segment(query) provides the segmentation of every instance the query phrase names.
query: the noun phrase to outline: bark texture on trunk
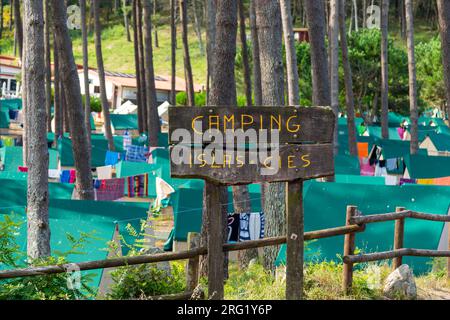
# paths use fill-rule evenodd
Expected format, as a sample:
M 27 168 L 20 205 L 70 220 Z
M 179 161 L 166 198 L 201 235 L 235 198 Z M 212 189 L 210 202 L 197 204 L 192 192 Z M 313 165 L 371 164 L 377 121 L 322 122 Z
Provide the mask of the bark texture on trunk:
M 145 65 L 145 60 L 143 32 L 143 19 L 142 17 L 143 13 L 142 4 L 142 0 L 137 0 L 137 26 L 138 46 L 140 78 L 141 82 L 141 86 L 140 88 L 142 105 L 143 123 L 143 128 L 144 132 L 148 134 L 148 130 L 149 130 L 148 126 L 147 105 L 146 84 Z
M 188 105 L 195 106 L 195 101 L 193 81 L 191 62 L 189 50 L 188 35 L 188 23 L 187 4 L 187 0 L 180 0 L 180 12 L 182 27 L 182 37 L 184 56 L 184 61 L 186 85 Z
M 144 15 L 144 61 L 146 84 L 147 110 L 148 120 L 148 131 L 149 147 L 158 147 L 158 135 L 160 131 L 160 124 L 157 106 L 157 101 L 155 83 L 155 79 L 153 62 L 152 33 L 151 17 L 152 11 L 152 5 L 151 0 L 144 0 L 144 5 L 143 9 Z
M 109 150 L 114 151 L 115 149 L 112 133 L 109 108 L 110 106 L 108 101 L 106 92 L 105 73 L 103 60 L 102 45 L 101 34 L 100 11 L 100 0 L 94 0 L 94 19 L 95 39 L 95 43 L 97 63 L 98 72 L 100 87 L 100 97 L 102 106 L 102 110 L 104 123 L 105 136 L 108 142 Z
M 122 10 L 123 8 L 124 25 L 126 30 L 127 41 L 130 42 L 131 42 L 131 36 L 129 22 L 129 15 L 128 4 L 128 0 L 123 0 L 123 5 Z
M 25 41 L 25 61 L 27 99 L 27 110 L 26 114 L 30 136 L 28 141 L 29 157 L 28 161 L 29 167 L 27 195 L 27 256 L 32 260 L 50 255 L 50 236 L 49 213 L 48 169 L 49 159 L 46 140 L 47 133 L 46 120 L 47 114 L 45 106 L 46 99 L 45 94 L 45 54 L 43 1 L 24 0 L 24 23 L 26 36 Z
M 176 74 L 176 41 L 177 43 L 176 34 L 176 0 L 170 0 L 171 22 L 171 78 L 171 83 L 170 102 L 172 105 L 176 105 L 176 78 L 175 80 Z
M 252 106 L 252 93 L 251 78 L 251 74 L 248 54 L 248 50 L 246 32 L 245 20 L 245 16 L 243 0 L 238 0 L 238 5 L 240 34 L 240 38 L 242 49 L 242 54 L 244 70 L 244 86 L 247 104 L 247 106 Z
M 135 65 L 136 75 L 137 89 L 138 123 L 139 133 L 144 133 L 143 105 L 141 87 L 140 61 L 139 56 L 138 35 L 137 12 L 137 0 L 132 0 L 132 5 L 133 27 L 133 38 Z
M 255 2 L 256 23 L 258 32 L 258 39 L 260 51 L 261 80 L 262 94 L 262 104 L 270 106 L 280 106 L 284 105 L 284 75 L 282 55 L 282 28 L 280 6 L 277 0 L 261 0 Z M 265 198 L 264 209 L 266 220 L 266 237 L 280 236 L 286 234 L 286 222 L 285 183 L 272 183 L 267 186 L 264 196 Z M 264 256 L 263 263 L 265 268 L 269 270 L 274 270 L 274 264 L 279 248 L 274 246 L 264 248 Z
M 439 20 L 440 31 L 440 35 L 442 48 L 442 58 L 444 74 L 444 78 L 446 91 L 446 105 L 447 117 L 450 117 L 450 2 L 446 0 L 437 0 Z
M 53 35 L 54 57 L 54 111 L 55 135 L 54 146 L 57 147 L 58 143 L 58 139 L 62 132 L 62 119 L 61 92 L 60 87 L 61 89 L 61 84 L 59 68 L 59 50 L 57 46 L 56 39 L 56 34 L 54 31 Z
M 295 43 L 291 13 L 291 0 L 280 0 L 281 14 L 282 20 L 286 54 L 287 83 L 288 91 L 288 97 L 289 105 L 293 106 L 300 104 L 299 90 L 299 80 L 296 51 L 295 47 Z
M 254 98 L 256 106 L 262 105 L 262 98 L 261 77 L 260 54 L 259 46 L 258 33 L 256 23 L 255 0 L 250 0 L 250 24 L 252 44 L 252 52 L 253 68 L 252 72 L 253 74 L 253 78 Z
M 330 14 L 329 23 L 330 37 L 329 41 L 330 55 L 329 59 L 330 63 L 330 83 L 331 107 L 336 117 L 335 131 L 334 136 L 334 154 L 337 155 L 339 146 L 338 145 L 338 126 L 339 104 L 339 37 L 338 0 L 330 0 Z
M 204 48 L 202 36 L 201 24 L 199 19 L 198 16 L 197 9 L 196 0 L 191 0 L 192 2 L 192 10 L 194 18 L 195 31 L 198 39 L 199 44 L 199 48 L 201 55 L 204 55 Z
M 81 20 L 82 37 L 83 57 L 83 76 L 84 80 L 85 102 L 84 110 L 85 120 L 84 118 L 86 128 L 88 149 L 89 149 L 89 154 L 91 154 L 91 125 L 90 118 L 91 114 L 90 97 L 89 72 L 88 49 L 88 36 L 87 31 L 86 10 L 86 0 L 80 0 Z
M 356 156 L 358 155 L 357 148 L 356 134 L 355 123 L 355 111 L 352 74 L 349 58 L 347 39 L 347 35 L 345 23 L 345 0 L 341 0 L 339 4 L 339 24 L 341 44 L 342 57 L 342 61 L 344 72 L 345 93 L 347 110 L 347 119 L 348 135 L 349 151 L 351 155 Z
M 72 141 L 74 163 L 76 171 L 76 187 L 78 198 L 82 200 L 92 200 L 94 196 L 92 182 L 92 176 L 90 162 L 90 156 L 87 141 L 87 131 L 84 120 L 84 116 L 79 79 L 78 73 L 73 54 L 71 39 L 67 27 L 67 22 L 66 7 L 64 3 L 58 0 L 52 0 L 53 18 L 55 33 L 55 41 L 58 52 L 59 66 L 61 82 L 64 89 L 60 92 L 66 102 L 70 126 L 70 133 Z
M 206 90 L 207 96 L 207 104 L 209 104 L 210 98 L 210 84 L 212 72 L 214 67 L 212 63 L 212 58 L 214 54 L 215 43 L 216 23 L 215 24 L 216 18 L 216 0 L 207 0 L 206 8 L 207 12 L 207 46 L 206 44 L 207 50 L 207 86 Z
M 22 59 L 23 49 L 24 36 L 20 8 L 20 1 L 18 0 L 14 0 L 13 4 L 14 6 L 13 13 L 14 11 L 14 17 L 15 35 L 16 43 L 18 47 L 19 54 L 19 58 Z
M 418 117 L 417 94 L 416 69 L 415 62 L 415 55 L 414 32 L 413 11 L 413 7 L 412 0 L 405 0 L 406 21 L 407 27 L 407 38 L 408 60 L 409 82 L 410 110 L 411 127 L 410 130 L 411 137 L 410 146 L 410 154 L 416 154 L 418 150 Z
M 52 104 L 51 97 L 52 96 L 51 91 L 51 57 L 50 34 L 50 11 L 49 0 L 44 0 L 44 16 L 45 22 L 44 33 L 45 55 L 45 91 L 46 101 L 47 123 L 47 131 L 52 132 L 51 122 L 52 120 L 52 115 L 51 108 Z
M 382 0 L 381 17 L 381 106 L 381 116 L 382 138 L 387 139 L 389 138 L 388 121 L 388 93 L 389 89 L 388 80 L 388 24 L 389 4 L 389 0 Z

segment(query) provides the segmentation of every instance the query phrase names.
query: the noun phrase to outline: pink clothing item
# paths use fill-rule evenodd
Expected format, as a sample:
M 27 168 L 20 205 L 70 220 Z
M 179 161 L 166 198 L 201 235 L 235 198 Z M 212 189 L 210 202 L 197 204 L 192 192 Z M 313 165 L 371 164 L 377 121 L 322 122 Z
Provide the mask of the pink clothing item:
M 400 139 L 404 140 L 402 139 L 404 139 L 404 135 L 406 130 L 404 128 L 400 127 L 396 129 L 398 130 L 397 131 L 399 135 Z
M 69 183 L 73 184 L 74 182 L 75 184 L 76 178 L 76 171 L 72 169 L 71 171 L 70 169 L 70 176 Z
M 374 176 L 375 172 L 375 167 L 370 165 L 369 159 L 367 158 L 361 158 L 363 157 L 359 158 L 360 166 L 360 174 L 363 176 Z

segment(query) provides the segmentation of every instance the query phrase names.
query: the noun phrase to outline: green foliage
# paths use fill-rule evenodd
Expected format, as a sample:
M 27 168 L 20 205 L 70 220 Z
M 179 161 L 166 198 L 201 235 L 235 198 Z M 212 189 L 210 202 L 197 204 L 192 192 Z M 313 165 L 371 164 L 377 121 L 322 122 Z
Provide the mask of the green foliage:
M 80 289 L 69 289 L 67 279 L 67 274 L 63 273 L 59 274 L 9 279 L 0 281 L 0 300 L 65 300 L 84 299 L 91 298 L 94 294 L 87 284 L 92 280 L 92 275 L 84 274 L 81 278 Z M 71 247 L 67 252 L 55 252 L 56 256 L 39 259 L 27 262 L 26 254 L 21 251 L 20 246 L 16 243 L 15 239 L 19 230 L 21 223 L 15 222 L 14 217 L 11 218 L 5 215 L 4 220 L 0 222 L 0 266 L 4 269 L 24 268 L 31 266 L 35 267 L 69 263 L 66 257 L 70 254 L 80 254 L 84 245 L 92 236 L 89 234 L 81 234 L 78 239 L 68 234 L 66 235 Z
M 158 264 L 146 264 L 131 266 L 126 266 L 118 268 L 110 273 L 114 282 L 111 286 L 111 291 L 107 296 L 108 299 L 144 299 L 151 296 L 179 293 L 185 290 L 185 274 L 183 264 L 179 263 L 170 263 L 170 272 L 161 268 L 158 268 Z M 146 253 L 144 236 L 152 236 L 145 233 L 146 228 L 148 227 L 146 221 L 141 221 L 140 231 L 128 224 L 126 228 L 130 236 L 134 239 L 134 243 L 127 243 L 123 237 L 121 237 L 121 242 L 130 249 L 126 257 L 138 256 Z M 117 249 L 115 243 L 109 243 L 112 249 Z
M 91 112 L 102 112 L 102 107 L 100 98 L 98 98 L 94 96 L 90 96 L 90 100 Z M 82 100 L 84 106 L 85 104 L 85 95 L 82 95 Z
M 433 106 L 443 106 L 446 100 L 445 91 L 445 85 L 443 75 L 441 43 L 438 37 L 435 37 L 427 42 L 422 42 L 416 45 L 416 50 L 415 48 L 416 56 L 417 78 L 422 84 L 421 98 L 429 104 Z

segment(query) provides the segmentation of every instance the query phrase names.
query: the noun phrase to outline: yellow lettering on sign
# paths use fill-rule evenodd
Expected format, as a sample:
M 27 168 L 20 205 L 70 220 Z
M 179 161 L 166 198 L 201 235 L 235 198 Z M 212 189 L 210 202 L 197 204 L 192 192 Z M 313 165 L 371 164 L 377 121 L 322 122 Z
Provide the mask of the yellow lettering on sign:
M 215 154 L 214 156 L 213 154 L 211 168 L 218 169 L 218 168 L 222 168 L 223 167 L 223 163 L 222 166 L 216 164 Z
M 209 130 L 211 130 L 213 126 L 217 126 L 216 127 L 215 129 L 220 130 L 219 125 L 219 116 L 215 115 L 210 115 L 209 118 Z
M 228 164 L 228 168 L 231 168 L 232 160 L 231 162 L 232 158 L 231 155 L 227 154 L 225 155 L 224 156 L 224 169 Z
M 227 128 L 227 123 L 231 122 L 231 128 L 234 132 L 235 126 L 235 117 L 236 116 L 232 115 L 229 117 L 226 115 L 224 115 L 224 132 L 226 132 Z
M 236 166 L 239 168 L 243 167 L 244 165 L 244 161 L 240 159 L 244 158 L 241 156 L 236 156 L 236 161 L 238 165 Z
M 303 155 L 301 158 L 303 162 L 304 160 L 305 164 L 304 163 L 303 168 L 309 167 L 311 165 L 311 161 L 309 159 L 310 155 L 309 154 L 305 154 L 307 155 Z
M 194 133 L 199 134 L 203 134 L 203 133 L 196 130 L 195 126 L 195 122 L 198 120 L 203 118 L 203 116 L 198 116 L 192 119 L 192 121 L 191 126 L 193 130 Z
M 205 154 L 203 153 L 197 156 L 197 160 L 201 162 L 201 163 L 199 167 L 201 167 L 201 168 L 206 166 L 207 162 L 204 158 L 205 156 Z
M 270 126 L 271 130 L 274 130 L 274 123 L 276 123 L 278 127 L 277 130 L 281 131 L 281 115 L 278 115 L 277 119 L 275 116 L 271 115 L 270 118 Z
M 295 118 L 297 118 L 297 116 L 292 116 L 290 117 L 289 117 L 286 123 L 286 127 L 288 132 L 295 133 L 299 131 L 300 129 L 300 125 L 298 124 L 296 124 L 291 127 L 290 126 L 290 121 Z
M 295 156 L 288 156 L 288 168 L 296 168 L 296 167 L 293 163 Z
M 244 114 L 242 115 L 241 116 L 241 129 L 244 130 L 245 130 L 244 126 L 253 124 L 254 123 L 254 119 L 253 116 L 245 114 Z M 250 119 L 246 121 L 245 119 Z

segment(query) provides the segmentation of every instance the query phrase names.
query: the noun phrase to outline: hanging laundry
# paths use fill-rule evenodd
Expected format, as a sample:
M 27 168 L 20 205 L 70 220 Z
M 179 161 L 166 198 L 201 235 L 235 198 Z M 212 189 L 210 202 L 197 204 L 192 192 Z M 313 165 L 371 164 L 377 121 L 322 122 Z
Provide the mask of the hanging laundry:
M 402 186 L 400 185 L 411 184 L 416 184 L 416 180 L 414 179 L 410 179 L 400 178 L 399 185 Z
M 240 216 L 240 241 L 255 240 L 264 238 L 265 220 L 264 213 L 260 212 L 255 212 L 253 213 L 242 213 Z
M 417 179 L 417 184 L 422 185 L 433 185 L 434 181 L 434 179 Z
M 110 165 L 107 166 L 99 167 L 96 168 L 97 172 L 97 178 L 101 180 L 110 179 L 112 178 L 112 166 Z
M 368 156 L 368 143 L 364 142 L 359 142 L 357 143 L 358 157 L 363 157 L 367 158 Z
M 63 183 L 70 183 L 70 170 L 62 170 L 61 173 L 60 178 L 60 182 Z
M 12 147 L 15 145 L 15 141 L 14 138 L 5 136 L 2 137 L 3 145 L 5 147 Z
M 117 152 L 109 151 L 109 149 L 106 153 L 105 160 L 105 164 L 106 166 L 110 165 L 115 166 L 118 162 L 124 158 L 122 154 Z
M 405 128 L 401 127 L 398 127 L 397 130 L 397 132 L 401 140 L 404 140 Z
M 26 173 L 28 172 L 28 168 L 27 167 L 19 166 L 18 169 L 19 172 Z
M 132 145 L 132 138 L 128 131 L 129 130 L 126 130 L 123 136 L 123 149 L 126 150 L 129 145 Z
M 394 175 L 389 175 L 388 173 L 385 177 L 385 184 L 388 185 L 389 185 L 393 186 L 398 184 L 398 177 Z
M 229 213 L 228 215 L 227 236 L 227 242 L 237 242 L 239 241 L 240 223 L 240 214 L 236 213 Z
M 171 194 L 175 192 L 174 188 L 172 186 L 162 179 L 158 177 L 156 177 L 156 192 L 157 196 L 154 205 L 155 209 L 156 208 L 160 207 L 162 204 L 162 200 L 169 198 Z
M 375 171 L 375 167 L 371 165 L 370 166 L 370 162 L 368 158 L 359 158 L 360 166 L 360 174 L 363 176 L 373 176 Z
M 128 196 L 131 197 L 148 197 L 148 174 L 146 174 L 142 175 L 132 176 L 127 178 L 128 188 Z
M 52 179 L 59 179 L 61 174 L 61 171 L 56 169 L 49 169 L 48 172 L 48 177 Z
M 381 177 L 383 177 L 387 176 L 387 171 L 385 166 L 382 166 L 380 165 L 381 161 L 375 166 L 375 169 L 374 176 Z
M 147 162 L 147 157 L 149 153 L 149 149 L 145 146 L 141 146 L 129 145 L 126 149 L 126 156 L 125 160 L 127 161 L 134 162 Z
M 119 199 L 124 196 L 125 186 L 125 178 L 117 178 L 115 179 L 110 179 L 102 180 L 96 179 L 94 182 L 94 187 L 95 199 L 98 201 L 114 201 Z
M 436 178 L 432 180 L 434 180 L 434 185 L 446 186 L 450 186 L 450 177 L 444 177 L 440 178 Z
M 74 184 L 76 180 L 76 171 L 72 169 L 71 168 L 70 173 L 69 183 Z
M 394 159 L 387 159 L 386 162 L 386 167 L 388 171 L 393 171 L 398 169 L 397 159 L 393 158 Z

